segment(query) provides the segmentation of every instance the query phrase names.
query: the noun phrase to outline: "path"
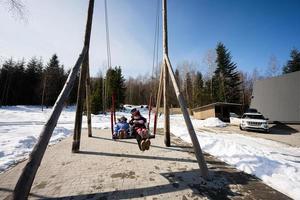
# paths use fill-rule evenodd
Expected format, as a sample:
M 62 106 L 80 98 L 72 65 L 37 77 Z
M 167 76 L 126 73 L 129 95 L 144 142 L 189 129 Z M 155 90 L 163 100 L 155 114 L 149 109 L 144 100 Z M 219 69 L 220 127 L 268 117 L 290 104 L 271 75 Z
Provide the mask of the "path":
M 138 148 L 135 140 L 130 140 L 114 141 L 110 139 L 111 136 L 109 130 L 93 130 L 94 137 L 90 138 L 87 137 L 87 132 L 83 131 L 80 153 L 72 154 L 71 150 L 72 136 L 55 145 L 48 148 L 33 185 L 30 198 L 32 199 L 41 198 L 49 198 L 51 199 L 60 197 L 80 199 L 127 199 L 131 198 L 152 199 L 289 199 L 289 198 L 267 186 L 254 177 L 238 171 L 232 167 L 225 164 L 208 155 L 205 156 L 209 165 L 212 181 L 208 182 L 203 181 L 199 176 L 198 165 L 190 147 L 178 138 L 172 137 L 173 146 L 167 149 L 163 143 L 163 135 L 157 135 L 156 139 L 152 141 L 152 146 L 150 151 L 141 152 Z M 25 161 L 4 173 L 0 174 L 0 199 L 4 199 L 10 194 L 25 163 Z
M 198 130 L 210 131 L 221 134 L 225 131 L 227 133 L 237 133 L 248 136 L 267 139 L 286 144 L 292 146 L 296 147 L 300 147 L 300 125 L 288 125 L 280 124 L 274 125 L 276 124 L 270 124 L 270 133 L 259 132 L 255 131 L 241 131 L 238 126 L 234 126 L 230 125 L 226 127 L 218 128 L 219 127 L 206 128 L 202 128 Z

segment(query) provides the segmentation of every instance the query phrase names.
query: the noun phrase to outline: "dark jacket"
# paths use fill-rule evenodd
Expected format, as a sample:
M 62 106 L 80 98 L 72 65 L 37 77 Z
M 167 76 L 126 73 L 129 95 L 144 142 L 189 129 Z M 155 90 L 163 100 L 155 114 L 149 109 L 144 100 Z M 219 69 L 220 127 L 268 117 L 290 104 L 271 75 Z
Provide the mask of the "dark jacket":
M 146 118 L 143 117 L 139 115 L 140 116 L 132 116 L 130 122 L 129 120 L 129 124 L 133 126 L 133 128 L 146 128 L 146 122 L 147 122 Z

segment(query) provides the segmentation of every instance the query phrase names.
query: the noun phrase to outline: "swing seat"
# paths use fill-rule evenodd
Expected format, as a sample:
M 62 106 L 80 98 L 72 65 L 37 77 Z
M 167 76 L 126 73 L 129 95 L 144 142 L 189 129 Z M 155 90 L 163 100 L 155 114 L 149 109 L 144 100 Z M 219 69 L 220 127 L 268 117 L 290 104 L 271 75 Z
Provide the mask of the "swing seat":
M 120 138 L 117 136 L 113 136 L 112 139 L 117 140 L 131 139 L 135 139 L 136 137 L 133 135 L 130 136 L 129 134 L 128 136 L 124 138 Z M 155 135 L 151 134 L 150 133 L 149 139 L 154 139 L 155 137 Z
M 119 140 L 124 139 L 135 139 L 136 138 L 134 134 L 130 136 L 129 133 L 130 132 L 125 133 L 128 135 L 124 138 L 119 138 L 118 136 L 114 135 L 113 134 L 112 139 L 121 139 Z M 153 133 L 152 135 L 149 129 L 149 123 L 146 123 L 146 128 L 148 132 L 149 138 L 150 139 L 156 138 L 155 137 L 155 136 Z

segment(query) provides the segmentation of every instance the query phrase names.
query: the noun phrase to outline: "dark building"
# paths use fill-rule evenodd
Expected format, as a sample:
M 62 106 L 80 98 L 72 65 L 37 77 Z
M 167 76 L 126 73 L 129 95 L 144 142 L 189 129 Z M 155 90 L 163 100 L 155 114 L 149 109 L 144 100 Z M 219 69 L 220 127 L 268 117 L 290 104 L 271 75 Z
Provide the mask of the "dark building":
M 271 121 L 277 121 L 287 123 L 300 123 L 300 71 L 280 76 L 262 80 L 255 81 L 253 89 L 253 93 L 251 103 L 251 108 L 255 108 Z
M 230 113 L 234 113 L 238 115 L 241 115 L 243 110 L 241 104 L 231 103 L 220 102 L 216 102 L 216 103 L 209 104 L 204 106 L 193 109 L 192 108 L 193 116 L 197 119 L 205 119 L 211 117 L 216 117 L 225 122 L 229 122 L 230 114 Z

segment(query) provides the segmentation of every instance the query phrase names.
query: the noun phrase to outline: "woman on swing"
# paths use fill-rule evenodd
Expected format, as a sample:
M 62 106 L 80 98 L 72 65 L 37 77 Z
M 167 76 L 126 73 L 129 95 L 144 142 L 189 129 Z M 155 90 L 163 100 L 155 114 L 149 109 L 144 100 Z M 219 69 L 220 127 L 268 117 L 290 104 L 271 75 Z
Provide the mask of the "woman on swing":
M 131 110 L 131 115 L 132 113 L 131 119 L 129 122 L 130 126 L 131 124 L 130 130 L 130 134 L 136 137 L 136 139 L 138 143 L 138 145 L 141 151 L 149 150 L 151 142 L 150 143 L 149 134 L 146 125 L 146 118 L 143 117 L 138 110 L 134 108 L 134 109 Z

